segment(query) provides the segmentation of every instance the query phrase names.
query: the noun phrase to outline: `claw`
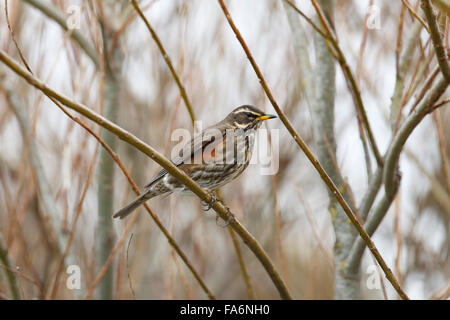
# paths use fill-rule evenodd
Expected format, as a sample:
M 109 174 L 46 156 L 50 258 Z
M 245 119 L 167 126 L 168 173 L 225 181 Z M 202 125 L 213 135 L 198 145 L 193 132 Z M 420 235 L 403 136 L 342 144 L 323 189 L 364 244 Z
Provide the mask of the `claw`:
M 215 202 L 219 202 L 223 204 L 223 201 L 217 198 L 217 197 L 214 192 L 209 192 L 210 196 L 211 196 L 211 200 L 208 202 L 201 200 L 201 205 L 203 206 L 203 210 L 205 211 L 209 211 L 212 207 Z
M 226 222 L 225 225 L 222 225 L 218 224 L 218 221 L 219 217 L 217 214 L 216 219 L 216 225 L 220 227 L 224 228 L 228 227 L 231 223 L 231 222 L 235 220 L 235 216 L 234 215 L 227 206 L 226 209 L 226 210 L 229 216 L 229 217 Z
M 202 200 L 201 203 L 202 206 L 204 211 L 209 211 L 212 207 L 215 202 L 219 202 L 223 205 L 223 201 L 220 199 L 218 199 L 214 192 L 210 192 L 211 200 L 208 202 Z M 225 207 L 229 217 L 224 226 L 219 224 L 218 225 L 219 215 L 216 215 L 216 225 L 220 227 L 224 228 L 228 227 L 233 220 L 235 220 L 235 217 L 228 207 Z

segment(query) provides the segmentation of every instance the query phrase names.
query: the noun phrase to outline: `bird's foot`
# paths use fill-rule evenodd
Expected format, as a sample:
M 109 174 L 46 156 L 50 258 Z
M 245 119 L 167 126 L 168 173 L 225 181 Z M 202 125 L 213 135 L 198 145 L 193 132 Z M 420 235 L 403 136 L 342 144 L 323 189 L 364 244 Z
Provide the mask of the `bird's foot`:
M 224 225 L 220 225 L 218 222 L 219 218 L 219 215 L 216 215 L 216 225 L 220 227 L 224 228 L 228 227 L 231 223 L 231 222 L 235 220 L 235 216 L 234 215 L 227 206 L 226 208 L 225 206 L 228 216 L 228 218 L 225 224 Z
M 203 211 L 209 211 L 212 207 L 215 202 L 219 202 L 223 204 L 223 202 L 221 199 L 217 198 L 216 194 L 212 191 L 207 192 L 210 194 L 211 200 L 207 202 L 208 201 L 201 200 L 201 204 L 203 207 Z
M 223 205 L 224 205 L 223 201 L 217 197 L 215 193 L 211 191 L 209 193 L 211 197 L 211 200 L 207 202 L 202 200 L 201 203 L 202 206 L 204 211 L 209 211 L 212 207 L 215 202 L 219 202 Z M 219 216 L 217 213 L 216 218 L 216 225 L 225 228 L 230 225 L 230 224 L 235 218 L 234 214 L 231 212 L 229 208 L 225 206 L 227 214 L 228 214 L 228 218 L 225 224 L 221 226 L 218 222 L 219 220 Z

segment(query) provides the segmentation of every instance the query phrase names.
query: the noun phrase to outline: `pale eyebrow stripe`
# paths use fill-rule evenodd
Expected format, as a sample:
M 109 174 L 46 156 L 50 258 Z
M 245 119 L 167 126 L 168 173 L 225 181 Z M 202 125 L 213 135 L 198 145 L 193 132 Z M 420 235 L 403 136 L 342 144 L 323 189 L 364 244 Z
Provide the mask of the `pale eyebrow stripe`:
M 244 109 L 242 110 L 241 110 L 235 113 L 236 114 L 244 112 L 249 113 L 251 113 L 257 116 L 259 116 L 259 114 L 254 112 L 254 111 L 248 109 Z

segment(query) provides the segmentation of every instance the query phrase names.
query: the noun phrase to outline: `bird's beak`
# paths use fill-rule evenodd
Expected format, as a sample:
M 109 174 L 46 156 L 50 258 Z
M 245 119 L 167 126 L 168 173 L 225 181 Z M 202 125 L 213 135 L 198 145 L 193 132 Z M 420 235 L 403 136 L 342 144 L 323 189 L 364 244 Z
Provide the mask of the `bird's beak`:
M 257 120 L 263 121 L 264 120 L 272 119 L 273 118 L 277 118 L 277 116 L 270 114 L 265 114 L 263 115 L 258 117 Z

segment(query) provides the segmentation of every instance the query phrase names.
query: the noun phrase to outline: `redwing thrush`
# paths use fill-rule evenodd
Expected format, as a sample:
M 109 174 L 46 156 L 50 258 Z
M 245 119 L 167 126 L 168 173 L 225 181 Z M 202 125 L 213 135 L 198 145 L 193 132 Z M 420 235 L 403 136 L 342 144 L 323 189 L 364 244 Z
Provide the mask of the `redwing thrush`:
M 250 105 L 244 105 L 235 109 L 223 120 L 198 134 L 180 150 L 180 154 L 171 159 L 173 163 L 186 173 L 203 188 L 212 191 L 226 184 L 240 175 L 247 167 L 251 158 L 254 143 L 255 133 L 265 119 L 277 118 L 273 115 L 267 114 Z M 143 193 L 139 197 L 116 213 L 113 217 L 118 217 L 122 219 L 146 201 L 156 196 L 173 192 L 190 192 L 190 190 L 163 169 L 153 179 L 145 188 Z

